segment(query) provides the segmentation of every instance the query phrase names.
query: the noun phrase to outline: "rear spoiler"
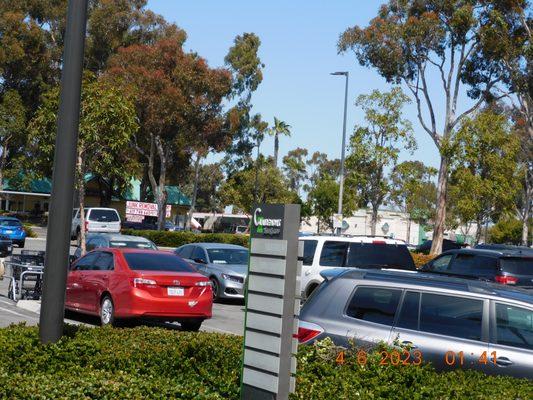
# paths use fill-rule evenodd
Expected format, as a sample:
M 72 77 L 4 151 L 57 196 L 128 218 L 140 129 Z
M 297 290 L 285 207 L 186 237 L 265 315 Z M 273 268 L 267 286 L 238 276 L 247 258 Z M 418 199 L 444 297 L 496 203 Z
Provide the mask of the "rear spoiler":
M 325 281 L 329 281 L 335 278 L 348 270 L 347 268 L 331 268 L 333 269 L 329 269 L 321 271 L 320 274 Z

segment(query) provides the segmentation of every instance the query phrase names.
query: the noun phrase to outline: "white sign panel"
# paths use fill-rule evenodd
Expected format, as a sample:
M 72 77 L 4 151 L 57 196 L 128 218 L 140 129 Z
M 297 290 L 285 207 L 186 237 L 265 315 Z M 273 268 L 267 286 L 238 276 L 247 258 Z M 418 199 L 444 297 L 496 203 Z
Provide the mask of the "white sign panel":
M 343 215 L 341 214 L 333 214 L 333 228 L 336 229 L 342 229 L 343 221 Z
M 133 201 L 126 201 L 126 215 L 130 215 L 149 216 L 158 217 L 158 205 L 154 203 L 149 203 Z M 166 218 L 170 218 L 171 214 L 171 205 L 166 205 Z

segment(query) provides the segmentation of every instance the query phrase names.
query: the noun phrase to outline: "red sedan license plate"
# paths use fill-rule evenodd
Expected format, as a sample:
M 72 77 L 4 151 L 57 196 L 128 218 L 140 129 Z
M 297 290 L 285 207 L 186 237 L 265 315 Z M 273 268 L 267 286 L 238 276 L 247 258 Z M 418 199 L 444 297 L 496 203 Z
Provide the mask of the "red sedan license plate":
M 184 288 L 178 287 L 169 287 L 168 286 L 167 291 L 168 296 L 184 296 Z

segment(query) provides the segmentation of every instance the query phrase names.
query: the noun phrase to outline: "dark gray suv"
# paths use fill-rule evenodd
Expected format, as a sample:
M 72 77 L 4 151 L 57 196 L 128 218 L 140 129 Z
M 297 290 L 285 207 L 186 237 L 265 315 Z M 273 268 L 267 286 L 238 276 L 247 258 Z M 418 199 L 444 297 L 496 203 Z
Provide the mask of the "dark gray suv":
M 337 345 L 347 346 L 352 339 L 361 347 L 371 347 L 381 341 L 391 344 L 397 340 L 404 345 L 411 346 L 411 355 L 432 363 L 438 370 L 461 367 L 481 370 L 487 373 L 533 378 L 533 294 L 528 291 L 508 288 L 502 285 L 422 273 L 414 273 L 352 269 L 338 269 L 323 272 L 325 280 L 304 305 L 301 311 L 298 337 L 301 343 L 310 343 L 330 336 Z

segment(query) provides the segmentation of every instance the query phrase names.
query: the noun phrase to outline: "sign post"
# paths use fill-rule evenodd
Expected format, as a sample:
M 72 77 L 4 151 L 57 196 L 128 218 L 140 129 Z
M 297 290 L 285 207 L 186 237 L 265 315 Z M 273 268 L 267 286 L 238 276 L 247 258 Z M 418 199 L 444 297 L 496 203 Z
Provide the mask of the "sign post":
M 303 254 L 303 247 L 299 245 L 298 236 L 300 224 L 300 205 L 260 204 L 254 208 L 251 225 L 250 257 L 246 297 L 246 310 L 244 340 L 244 352 L 242 365 L 241 400 L 286 400 L 291 392 L 295 389 L 296 355 L 298 342 L 295 336 L 298 330 L 298 326 L 301 261 Z

